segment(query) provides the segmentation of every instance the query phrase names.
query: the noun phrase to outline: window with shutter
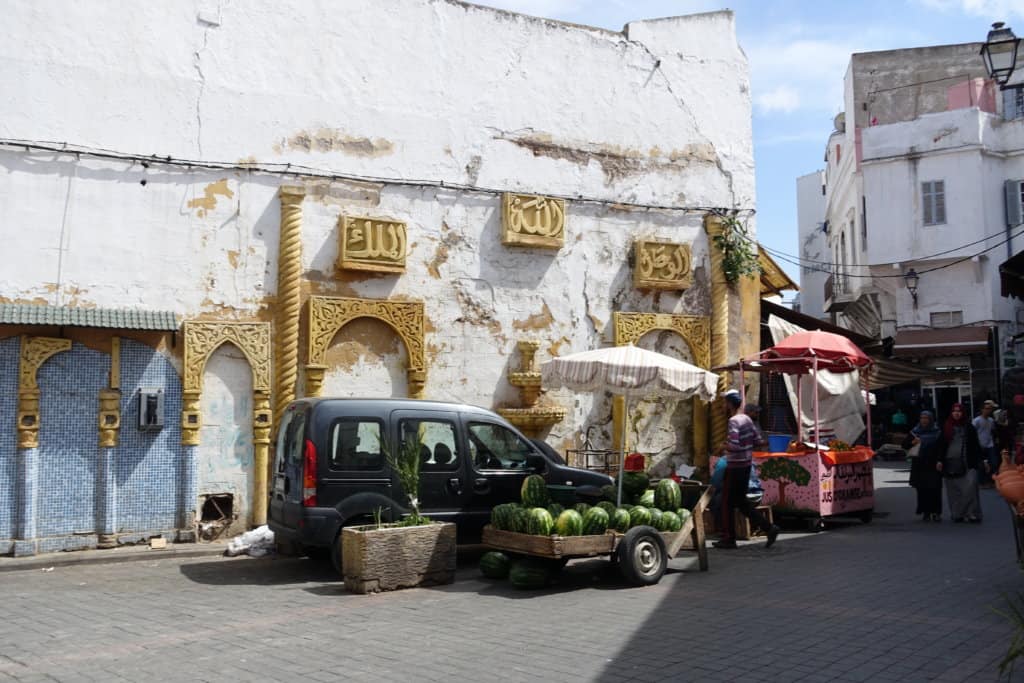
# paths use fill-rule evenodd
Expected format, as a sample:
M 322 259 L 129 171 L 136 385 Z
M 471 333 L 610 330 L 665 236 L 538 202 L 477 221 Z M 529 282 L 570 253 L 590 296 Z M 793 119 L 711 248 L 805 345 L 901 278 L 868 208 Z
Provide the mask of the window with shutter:
M 923 221 L 924 225 L 936 225 L 946 223 L 946 209 L 944 191 L 944 181 L 927 181 L 922 183 L 922 205 Z

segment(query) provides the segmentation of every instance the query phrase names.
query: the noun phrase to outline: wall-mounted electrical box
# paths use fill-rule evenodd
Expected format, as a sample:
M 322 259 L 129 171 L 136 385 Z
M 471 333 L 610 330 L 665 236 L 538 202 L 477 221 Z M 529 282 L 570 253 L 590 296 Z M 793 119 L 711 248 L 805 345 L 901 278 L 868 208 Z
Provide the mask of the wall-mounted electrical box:
M 164 428 L 164 393 L 163 389 L 152 387 L 142 387 L 139 392 L 138 399 L 138 428 L 142 431 L 156 431 Z

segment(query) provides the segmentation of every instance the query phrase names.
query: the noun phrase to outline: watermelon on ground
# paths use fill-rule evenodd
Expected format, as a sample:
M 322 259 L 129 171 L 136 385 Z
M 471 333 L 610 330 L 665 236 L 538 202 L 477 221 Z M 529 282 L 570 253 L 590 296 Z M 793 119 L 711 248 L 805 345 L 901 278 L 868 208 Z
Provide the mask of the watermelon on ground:
M 521 489 L 521 498 L 522 502 L 525 506 L 530 508 L 539 507 L 544 508 L 548 506 L 551 502 L 546 482 L 542 476 L 537 474 L 531 474 L 524 479 Z
M 510 560 L 508 556 L 501 552 L 495 551 L 491 551 L 486 553 L 481 557 L 479 566 L 482 574 L 488 578 L 502 579 L 507 578 L 510 570 Z
M 599 507 L 592 507 L 583 518 L 583 524 L 582 535 L 600 535 L 605 533 L 608 527 L 609 521 L 609 515 L 605 510 Z
M 542 588 L 548 583 L 550 576 L 549 567 L 541 561 L 533 559 L 521 559 L 512 562 L 509 571 L 509 581 L 518 588 Z
M 624 507 L 619 507 L 611 516 L 609 526 L 619 532 L 626 532 L 630 527 L 631 522 L 630 513 L 628 509 Z
M 651 508 L 655 507 L 654 490 L 648 489 L 640 496 L 639 500 L 639 504 L 645 507 Z
M 532 535 L 548 536 L 552 534 L 553 521 L 551 516 L 547 509 L 540 507 L 529 508 L 527 515 L 527 524 L 525 532 Z
M 555 521 L 554 530 L 557 535 L 562 536 L 578 536 L 582 534 L 583 524 L 583 518 L 579 513 L 574 510 L 564 510 Z
M 671 479 L 662 479 L 657 485 L 654 491 L 654 503 L 657 508 L 664 511 L 673 511 L 681 507 L 681 490 L 677 482 Z
M 633 508 L 630 512 L 630 527 L 633 527 L 651 524 L 651 511 L 646 507 L 638 505 Z

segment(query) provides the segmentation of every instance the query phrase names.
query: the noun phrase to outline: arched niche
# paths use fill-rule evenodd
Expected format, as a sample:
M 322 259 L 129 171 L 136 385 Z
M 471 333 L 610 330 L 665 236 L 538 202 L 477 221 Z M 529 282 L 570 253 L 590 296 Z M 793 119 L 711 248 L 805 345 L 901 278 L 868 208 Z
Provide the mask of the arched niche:
M 353 298 L 313 296 L 309 298 L 308 333 L 308 362 L 306 368 L 306 391 L 309 396 L 321 395 L 324 374 L 326 367 L 326 352 L 331 341 L 343 326 L 358 318 L 372 318 L 382 321 L 394 330 L 404 343 L 407 351 L 409 366 L 407 370 L 409 393 L 411 398 L 422 398 L 426 378 L 424 332 L 424 306 L 422 302 L 389 301 Z
M 697 365 L 705 369 L 710 369 L 710 321 L 707 317 L 652 313 L 615 312 L 613 318 L 615 346 L 634 344 L 650 331 L 663 330 L 675 332 L 686 342 Z M 706 404 L 694 397 L 693 402 L 693 427 L 694 465 L 706 465 L 708 444 L 708 409 Z M 622 397 L 616 397 L 613 404 L 614 443 L 619 443 L 621 434 L 624 427 L 625 403 Z

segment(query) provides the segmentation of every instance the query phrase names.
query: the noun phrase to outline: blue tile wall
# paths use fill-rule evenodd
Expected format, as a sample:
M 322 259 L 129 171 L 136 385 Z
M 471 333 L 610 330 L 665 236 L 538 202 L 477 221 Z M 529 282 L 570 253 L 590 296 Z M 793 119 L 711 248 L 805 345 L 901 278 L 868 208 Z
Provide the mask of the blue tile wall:
M 106 386 L 110 365 L 110 356 L 93 350 L 74 342 L 70 350 L 54 355 L 40 367 L 37 376 L 41 392 L 36 530 L 39 537 L 44 537 L 95 532 L 96 526 L 96 491 L 98 451 L 98 392 Z
M 20 340 L 17 336 L 0 340 L 0 539 L 13 539 L 16 520 L 17 490 L 16 418 Z
M 194 492 L 180 490 L 189 480 L 180 434 L 181 381 L 174 367 L 162 354 L 143 344 L 127 339 L 121 339 L 121 424 L 119 445 L 115 457 L 117 496 L 117 516 L 116 533 L 174 529 L 178 524 L 179 501 L 194 498 Z M 164 427 L 158 431 L 141 431 L 137 428 L 139 413 L 138 395 L 140 387 L 155 387 L 164 389 Z

